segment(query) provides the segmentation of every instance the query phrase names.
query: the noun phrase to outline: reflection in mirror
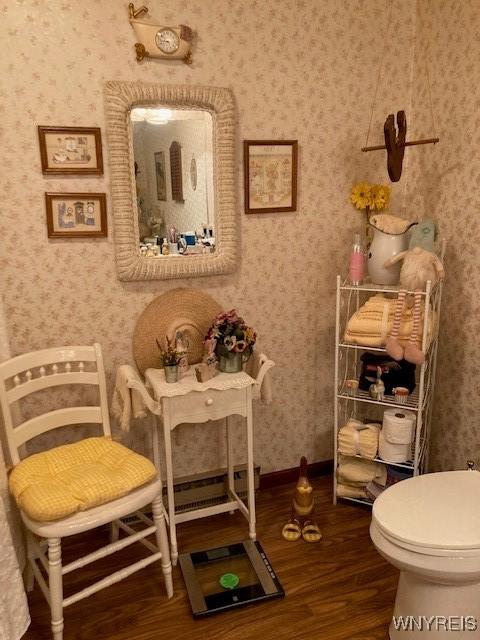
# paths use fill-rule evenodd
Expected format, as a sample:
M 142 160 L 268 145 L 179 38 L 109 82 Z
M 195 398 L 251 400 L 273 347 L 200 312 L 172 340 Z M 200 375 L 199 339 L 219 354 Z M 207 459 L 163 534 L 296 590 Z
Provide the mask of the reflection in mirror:
M 162 108 L 158 107 L 133 107 L 130 112 L 135 172 L 140 250 L 141 255 L 148 257 L 187 256 L 213 253 L 215 249 L 214 216 L 213 135 L 212 114 L 204 110 Z M 193 179 L 193 165 L 195 174 Z

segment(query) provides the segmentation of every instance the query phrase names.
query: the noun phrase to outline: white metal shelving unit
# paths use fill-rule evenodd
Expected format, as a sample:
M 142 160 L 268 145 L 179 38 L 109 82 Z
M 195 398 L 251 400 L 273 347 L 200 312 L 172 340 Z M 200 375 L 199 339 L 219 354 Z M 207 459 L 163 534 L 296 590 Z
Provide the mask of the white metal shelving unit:
M 428 447 L 431 424 L 441 302 L 443 282 L 439 282 L 433 288 L 429 280 L 422 294 L 425 304 L 423 328 L 422 349 L 426 355 L 425 363 L 416 369 L 416 387 L 405 405 L 396 402 L 393 396 L 386 396 L 382 402 L 372 399 L 368 392 L 357 390 L 353 395 L 345 385 L 346 380 L 350 378 L 358 378 L 360 374 L 360 357 L 363 352 L 386 353 L 386 349 L 379 347 L 375 348 L 342 342 L 347 322 L 353 313 L 361 307 L 371 295 L 382 293 L 390 297 L 398 296 L 399 287 L 367 283 L 355 286 L 337 276 L 336 307 L 335 358 L 334 456 L 335 465 L 333 496 L 334 505 L 337 501 L 338 431 L 351 417 L 380 422 L 384 409 L 390 407 L 412 410 L 416 415 L 415 437 L 412 446 L 411 459 L 403 463 L 386 462 L 377 456 L 374 461 L 409 471 L 414 475 L 424 473 L 428 467 Z M 367 499 L 342 497 L 338 499 L 369 505 L 373 504 Z M 431 339 L 428 341 L 428 327 L 432 312 L 434 321 Z M 365 411 L 371 411 L 374 415 L 366 415 Z M 444 245 L 441 253 L 444 257 Z

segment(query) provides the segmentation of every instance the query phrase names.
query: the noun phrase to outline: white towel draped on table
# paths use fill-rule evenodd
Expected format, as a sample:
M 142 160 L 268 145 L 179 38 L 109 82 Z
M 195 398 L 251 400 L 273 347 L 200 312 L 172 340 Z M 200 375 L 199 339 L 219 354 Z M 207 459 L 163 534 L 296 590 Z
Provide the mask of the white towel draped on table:
M 130 388 L 128 384 L 130 380 L 136 380 L 142 385 L 144 384 L 135 368 L 130 365 L 120 365 L 117 371 L 115 385 L 111 405 L 111 410 L 114 417 L 118 420 L 122 430 L 129 432 L 132 418 L 145 418 L 147 414 L 145 403 L 139 392 Z

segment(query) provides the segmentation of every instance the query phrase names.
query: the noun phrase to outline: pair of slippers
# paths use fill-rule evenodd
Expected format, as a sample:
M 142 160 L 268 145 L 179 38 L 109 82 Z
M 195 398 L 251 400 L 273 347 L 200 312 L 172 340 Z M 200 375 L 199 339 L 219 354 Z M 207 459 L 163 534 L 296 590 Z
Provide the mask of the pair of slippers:
M 286 541 L 297 541 L 301 536 L 305 542 L 312 543 L 320 542 L 322 535 L 318 526 L 314 521 L 309 520 L 305 520 L 302 526 L 299 520 L 294 518 L 282 527 L 282 535 Z

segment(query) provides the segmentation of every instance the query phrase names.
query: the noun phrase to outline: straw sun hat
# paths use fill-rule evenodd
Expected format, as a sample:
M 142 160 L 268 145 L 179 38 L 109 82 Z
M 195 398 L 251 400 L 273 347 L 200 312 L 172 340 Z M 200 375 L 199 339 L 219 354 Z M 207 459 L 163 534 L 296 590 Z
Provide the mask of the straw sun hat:
M 187 356 L 190 364 L 201 362 L 203 355 L 203 341 L 215 317 L 222 311 L 222 307 L 209 295 L 199 290 L 183 288 L 178 288 L 169 291 L 154 299 L 144 310 L 138 319 L 133 334 L 133 355 L 139 371 L 143 375 L 147 368 L 161 368 L 160 353 L 156 340 L 166 349 L 166 336 L 174 340 L 177 331 L 181 331 L 188 347 Z

